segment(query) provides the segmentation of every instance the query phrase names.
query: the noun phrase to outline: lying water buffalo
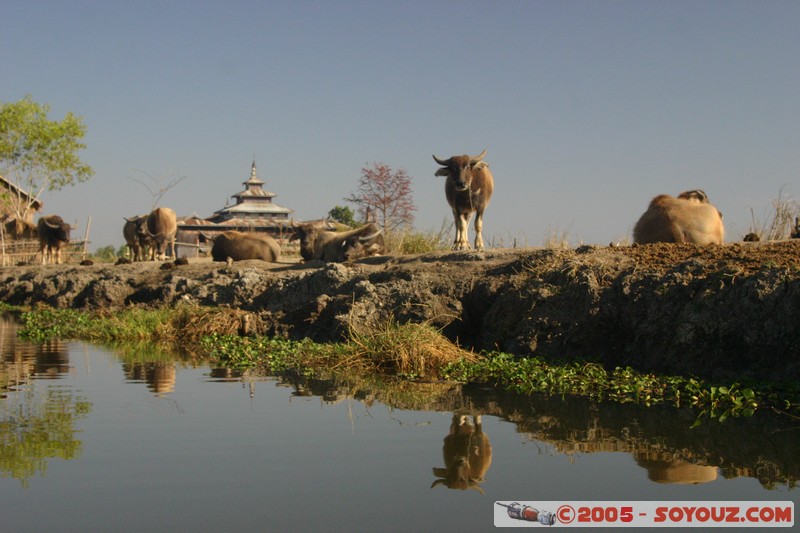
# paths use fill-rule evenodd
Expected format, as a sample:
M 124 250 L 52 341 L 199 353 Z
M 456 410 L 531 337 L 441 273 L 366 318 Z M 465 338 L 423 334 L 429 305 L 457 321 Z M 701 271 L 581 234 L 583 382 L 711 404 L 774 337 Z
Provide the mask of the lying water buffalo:
M 474 424 L 470 424 L 467 416 L 454 414 L 452 418 L 449 434 L 444 439 L 443 453 L 445 468 L 433 468 L 434 475 L 438 478 L 432 483 L 431 488 L 440 485 L 453 489 L 474 489 L 482 493 L 484 492 L 480 485 L 483 481 L 492 461 L 492 448 L 487 435 L 482 432 L 482 423 L 480 415 L 473 416 Z
M 701 190 L 684 191 L 676 198 L 663 194 L 653 198 L 646 212 L 640 217 L 633 230 L 634 243 L 643 244 L 661 242 L 673 243 L 724 244 L 724 228 L 721 213 L 710 203 L 706 194 Z
M 225 261 L 229 259 L 233 261 L 256 259 L 271 262 L 278 262 L 280 255 L 280 248 L 277 242 L 271 237 L 265 234 L 247 233 L 236 231 L 227 231 L 215 237 L 211 251 L 212 259 L 216 261 Z
M 169 208 L 160 207 L 153 210 L 148 216 L 146 222 L 146 229 L 151 248 L 150 253 L 150 260 L 165 260 L 167 256 L 166 252 L 169 245 L 171 257 L 175 258 L 174 243 L 177 232 L 177 220 L 175 211 Z
M 374 223 L 369 223 L 353 230 L 338 232 L 325 230 L 319 224 L 311 223 L 294 225 L 294 233 L 290 240 L 300 240 L 300 254 L 305 261 L 318 260 L 329 262 L 340 262 L 351 261 L 370 256 L 383 254 L 385 249 L 382 229 Z
M 149 216 L 145 214 L 128 218 L 124 217 L 125 223 L 123 229 L 123 235 L 130 251 L 131 261 L 144 261 L 149 243 L 149 238 L 146 223 Z
M 437 169 L 435 176 L 446 176 L 445 187 L 446 198 L 453 212 L 456 232 L 453 249 L 458 250 L 469 249 L 468 236 L 468 224 L 474 212 L 476 217 L 474 226 L 476 234 L 474 243 L 477 250 L 483 250 L 482 225 L 484 212 L 490 201 L 493 191 L 493 177 L 486 163 L 482 161 L 487 151 L 485 150 L 479 155 L 474 157 L 467 155 L 454 156 L 444 161 L 433 154 L 434 160 L 444 168 Z
M 37 226 L 38 236 L 42 258 L 42 264 L 46 264 L 49 262 L 53 264 L 59 264 L 62 262 L 61 251 L 64 246 L 69 243 L 71 226 L 65 223 L 61 217 L 57 215 L 49 215 L 40 217 Z

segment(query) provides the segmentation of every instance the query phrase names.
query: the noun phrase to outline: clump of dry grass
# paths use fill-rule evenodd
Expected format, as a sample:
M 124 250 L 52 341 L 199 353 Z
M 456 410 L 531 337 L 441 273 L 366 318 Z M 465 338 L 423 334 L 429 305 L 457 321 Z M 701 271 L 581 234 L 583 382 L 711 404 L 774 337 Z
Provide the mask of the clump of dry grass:
M 465 350 L 452 343 L 431 325 L 414 323 L 398 324 L 389 319 L 385 324 L 361 331 L 351 330 L 348 344 L 351 355 L 350 359 L 359 361 L 365 366 L 376 372 L 423 378 L 438 379 L 441 368 L 450 363 L 460 360 L 474 362 L 479 358 L 473 353 Z
M 450 228 L 445 220 L 438 232 L 431 231 L 421 232 L 404 231 L 398 232 L 387 232 L 384 238 L 385 242 L 386 252 L 392 254 L 416 254 L 447 250 L 450 248 L 449 244 L 450 238 Z
M 570 248 L 570 245 L 568 237 L 568 230 L 559 230 L 549 227 L 548 227 L 543 244 L 544 248 L 551 249 L 566 249 Z
M 254 320 L 251 313 L 239 309 L 225 308 L 203 308 L 186 306 L 177 308 L 174 315 L 156 332 L 156 336 L 167 339 L 172 339 L 182 343 L 193 344 L 199 342 L 202 337 L 210 335 L 249 335 Z
M 797 201 L 794 201 L 783 196 L 783 186 L 778 192 L 778 197 L 771 202 L 771 212 L 764 215 L 765 218 L 761 221 L 757 221 L 753 210 L 751 207 L 751 217 L 752 221 L 751 232 L 757 234 L 761 241 L 781 240 L 789 238 L 795 226 L 795 220 L 800 212 L 800 206 Z
M 488 246 L 490 248 L 524 248 L 529 246 L 529 245 L 526 237 L 519 238 L 512 236 L 509 232 L 507 239 L 501 236 L 492 236 Z

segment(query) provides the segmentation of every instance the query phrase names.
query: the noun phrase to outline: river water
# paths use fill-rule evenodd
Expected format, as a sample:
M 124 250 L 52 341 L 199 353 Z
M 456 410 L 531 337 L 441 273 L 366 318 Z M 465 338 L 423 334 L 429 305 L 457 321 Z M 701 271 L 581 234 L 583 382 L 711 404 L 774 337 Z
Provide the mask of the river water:
M 800 491 L 795 485 L 800 473 L 800 423 L 781 417 L 760 415 L 690 428 L 695 414 L 671 408 L 652 408 L 560 398 L 522 397 L 474 387 L 427 385 L 424 396 L 411 391 L 387 393 L 370 386 L 233 373 L 145 348 L 121 351 L 77 342 L 28 343 L 17 339 L 14 322 L 1 321 L 0 346 L 0 531 L 201 531 L 264 530 L 335 531 L 488 530 L 494 527 L 496 502 L 609 501 L 732 501 L 797 502 Z M 465 474 L 464 457 L 469 457 L 469 472 Z

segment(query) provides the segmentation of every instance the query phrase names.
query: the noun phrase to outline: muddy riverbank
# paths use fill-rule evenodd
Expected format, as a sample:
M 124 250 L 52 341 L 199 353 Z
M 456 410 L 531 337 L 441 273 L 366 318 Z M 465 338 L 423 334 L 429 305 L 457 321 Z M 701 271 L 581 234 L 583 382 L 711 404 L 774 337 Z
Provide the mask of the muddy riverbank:
M 576 249 L 504 249 L 481 252 L 440 252 L 420 255 L 376 257 L 350 264 L 245 261 L 229 265 L 200 260 L 168 269 L 159 263 L 3 267 L 0 271 L 0 301 L 16 305 L 47 304 L 56 307 L 111 310 L 133 305 L 153 307 L 182 305 L 231 306 L 252 312 L 246 331 L 296 339 L 308 337 L 321 342 L 343 339 L 349 329 L 370 327 L 390 319 L 399 322 L 428 322 L 440 328 L 447 337 L 465 347 L 555 358 L 582 358 L 649 371 L 696 375 L 708 379 L 754 378 L 775 381 L 800 380 L 800 240 L 775 243 L 746 243 L 706 247 L 667 244 L 627 247 L 580 247 Z

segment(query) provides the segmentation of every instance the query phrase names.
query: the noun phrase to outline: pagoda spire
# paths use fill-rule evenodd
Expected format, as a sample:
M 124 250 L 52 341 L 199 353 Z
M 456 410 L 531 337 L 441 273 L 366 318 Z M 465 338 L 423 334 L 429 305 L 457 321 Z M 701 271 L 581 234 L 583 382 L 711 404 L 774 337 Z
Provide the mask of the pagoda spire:
M 256 185 L 258 186 L 263 185 L 264 182 L 260 180 L 257 176 L 257 171 L 255 159 L 253 159 L 250 175 L 249 179 L 245 182 L 242 183 L 249 189 L 251 186 Z

